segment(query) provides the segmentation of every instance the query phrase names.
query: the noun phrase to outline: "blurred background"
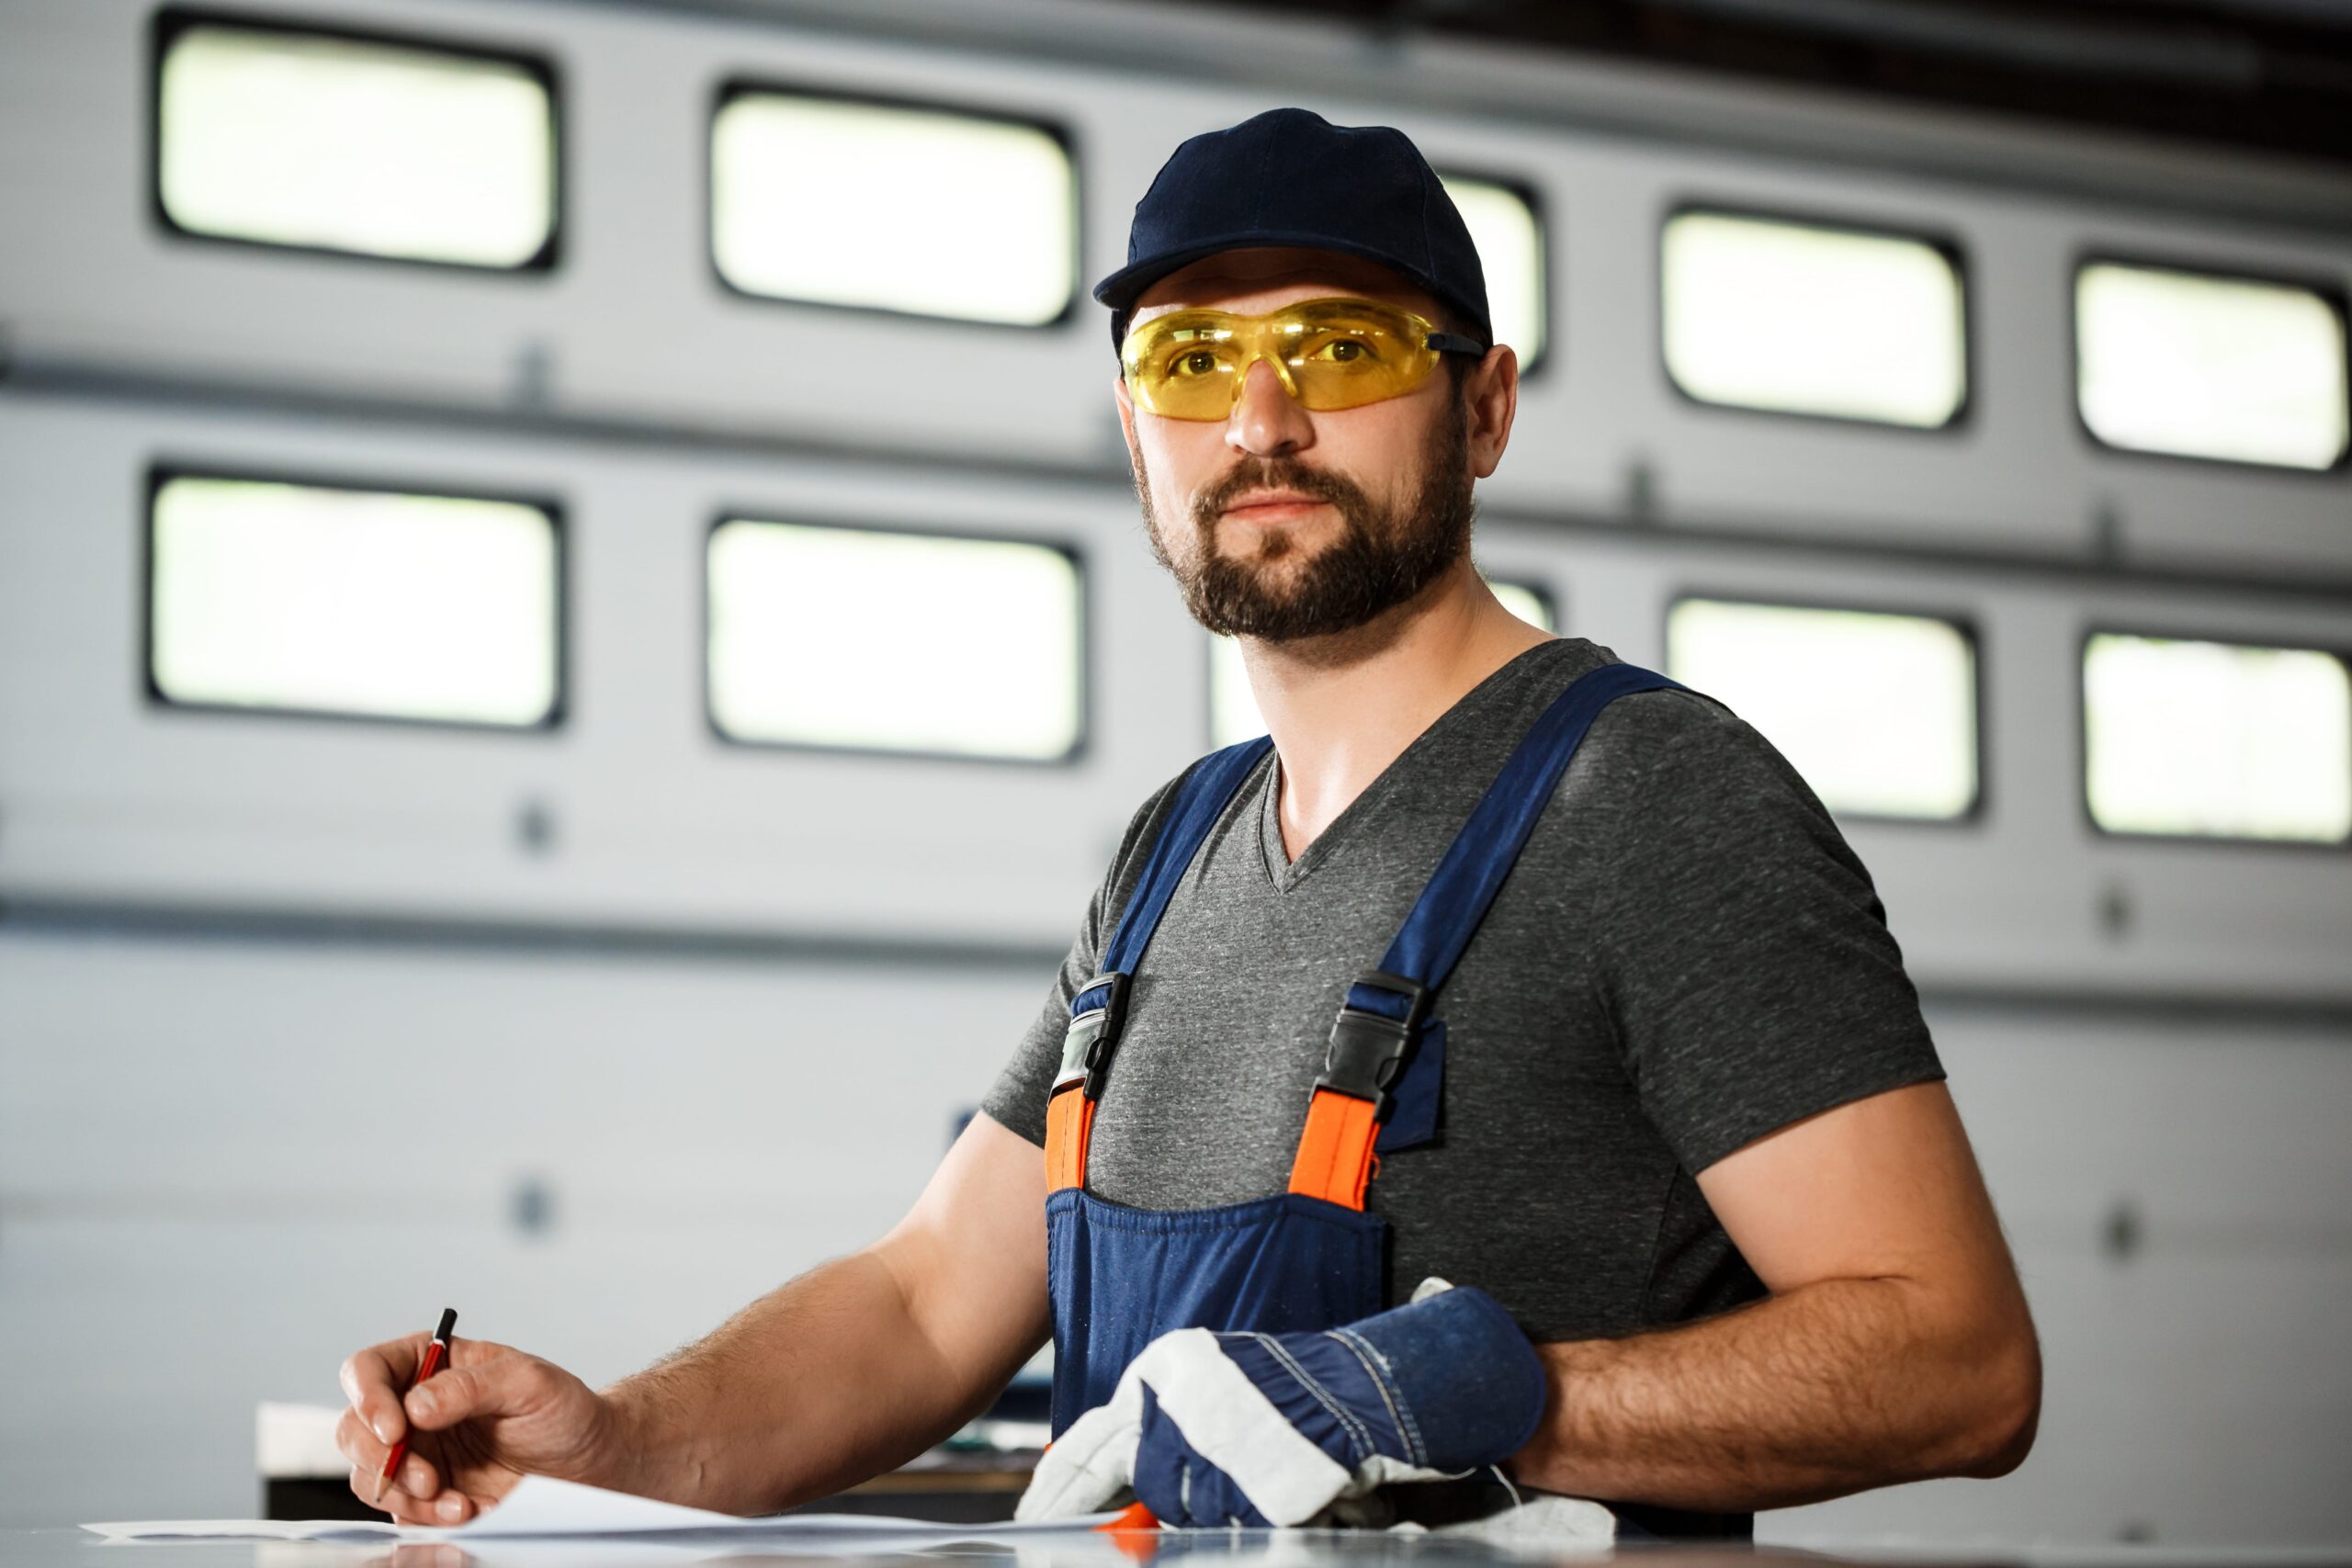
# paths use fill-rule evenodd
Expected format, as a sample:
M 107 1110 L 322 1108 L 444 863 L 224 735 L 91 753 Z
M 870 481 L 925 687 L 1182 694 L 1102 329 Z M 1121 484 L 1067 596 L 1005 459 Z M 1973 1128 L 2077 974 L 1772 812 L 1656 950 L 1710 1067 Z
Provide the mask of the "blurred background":
M 1190 622 L 1143 540 L 1110 393 L 1115 361 L 1088 285 L 1124 260 L 1129 209 L 1179 140 L 1283 103 L 1407 130 L 1450 182 L 1526 376 L 1510 456 L 1482 490 L 1478 560 L 1520 613 L 1723 697 L 1802 768 L 1876 877 L 2021 1263 L 2049 1363 L 2041 1445 L 2010 1478 L 1913 1486 L 1762 1517 L 1770 1541 L 2341 1543 L 2352 1538 L 2352 692 L 2345 289 L 2352 276 L 2352 17 L 2332 1 L 1364 0 L 1227 7 L 1064 0 L 0 0 L 0 1526 L 254 1511 L 255 1401 L 334 1402 L 341 1356 L 459 1307 L 462 1332 L 526 1345 L 601 1382 L 694 1337 L 756 1292 L 892 1222 L 1031 1019 L 1129 812 L 1188 760 L 1256 725 L 1237 661 Z

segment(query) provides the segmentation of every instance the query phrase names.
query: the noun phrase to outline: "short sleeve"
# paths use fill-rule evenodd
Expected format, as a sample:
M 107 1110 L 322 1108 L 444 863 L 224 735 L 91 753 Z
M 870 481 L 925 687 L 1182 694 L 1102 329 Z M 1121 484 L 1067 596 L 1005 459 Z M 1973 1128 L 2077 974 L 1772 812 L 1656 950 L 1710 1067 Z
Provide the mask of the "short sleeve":
M 1172 795 L 1178 780 L 1170 780 L 1151 796 L 1132 818 L 1104 876 L 1091 897 L 1076 936 L 1057 973 L 1040 1012 L 1021 1038 L 979 1108 L 987 1116 L 1044 1147 L 1046 1100 L 1059 1067 L 1070 1006 L 1080 988 L 1099 973 L 1099 956 L 1141 868 L 1141 849 L 1151 842 L 1161 810 Z
M 1820 1111 L 1898 1087 L 1943 1078 L 1944 1072 L 1870 876 L 1812 789 L 1760 733 L 1709 698 L 1702 710 L 1684 696 L 1633 723 L 1643 743 L 1629 746 L 1628 780 L 1603 856 L 1595 905 L 1595 982 L 1646 1113 L 1692 1174 L 1768 1134 Z

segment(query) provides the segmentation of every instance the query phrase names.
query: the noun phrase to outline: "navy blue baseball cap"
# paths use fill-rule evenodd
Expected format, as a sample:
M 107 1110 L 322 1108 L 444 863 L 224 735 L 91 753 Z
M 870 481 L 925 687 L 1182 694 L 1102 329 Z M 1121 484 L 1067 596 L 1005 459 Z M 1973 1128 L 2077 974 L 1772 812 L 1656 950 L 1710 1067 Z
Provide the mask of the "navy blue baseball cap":
M 1112 309 L 1111 331 L 1115 353 L 1122 344 L 1134 301 L 1155 282 L 1195 260 L 1220 252 L 1251 246 L 1314 247 L 1355 254 L 1388 265 L 1457 311 L 1463 330 L 1491 345 L 1492 333 L 1482 267 L 1468 229 L 1434 171 L 1405 133 L 1386 126 L 1338 127 L 1303 107 L 1268 109 L 1233 127 L 1192 137 L 1177 147 L 1133 211 L 1126 265 L 1095 285 L 1092 298 Z

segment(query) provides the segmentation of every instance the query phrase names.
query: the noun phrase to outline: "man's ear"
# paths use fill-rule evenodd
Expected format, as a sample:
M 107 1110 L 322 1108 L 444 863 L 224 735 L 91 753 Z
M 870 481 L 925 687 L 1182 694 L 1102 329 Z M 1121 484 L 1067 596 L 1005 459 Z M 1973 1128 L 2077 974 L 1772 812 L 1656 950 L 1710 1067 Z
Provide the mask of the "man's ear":
M 1125 438 L 1130 458 L 1131 468 L 1135 466 L 1137 451 L 1132 400 L 1122 374 L 1114 375 L 1113 385 L 1114 397 Z
M 1510 345 L 1498 344 L 1490 347 L 1484 360 L 1464 379 L 1463 393 L 1467 408 L 1469 459 L 1474 478 L 1485 479 L 1496 471 L 1507 445 L 1515 416 L 1519 378 L 1516 353 Z

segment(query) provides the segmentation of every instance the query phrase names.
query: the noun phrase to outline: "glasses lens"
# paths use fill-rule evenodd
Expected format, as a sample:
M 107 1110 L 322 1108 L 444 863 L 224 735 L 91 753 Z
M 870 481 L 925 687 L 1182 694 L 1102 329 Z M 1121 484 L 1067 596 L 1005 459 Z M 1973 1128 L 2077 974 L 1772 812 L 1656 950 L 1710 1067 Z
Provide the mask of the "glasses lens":
M 1246 346 L 1238 334 L 1246 333 L 1250 319 L 1216 312 L 1187 312 L 1152 320 L 1131 332 L 1124 356 L 1130 391 L 1148 412 L 1182 420 L 1224 418 L 1235 400 L 1247 361 Z
M 1330 299 L 1306 301 L 1279 312 L 1277 331 L 1303 404 L 1311 410 L 1325 411 L 1349 408 L 1396 396 L 1419 384 L 1436 362 L 1437 354 L 1423 344 L 1429 328 L 1411 314 L 1366 300 Z
M 1276 359 L 1287 387 L 1307 409 L 1322 412 L 1355 407 L 1401 394 L 1420 384 L 1440 358 L 1424 342 L 1430 326 L 1409 312 L 1366 299 L 1334 298 L 1304 301 L 1260 318 L 1204 310 L 1155 318 L 1131 331 L 1122 357 L 1131 395 L 1144 410 L 1164 417 L 1195 420 L 1225 419 L 1232 410 L 1249 367 L 1261 353 Z

